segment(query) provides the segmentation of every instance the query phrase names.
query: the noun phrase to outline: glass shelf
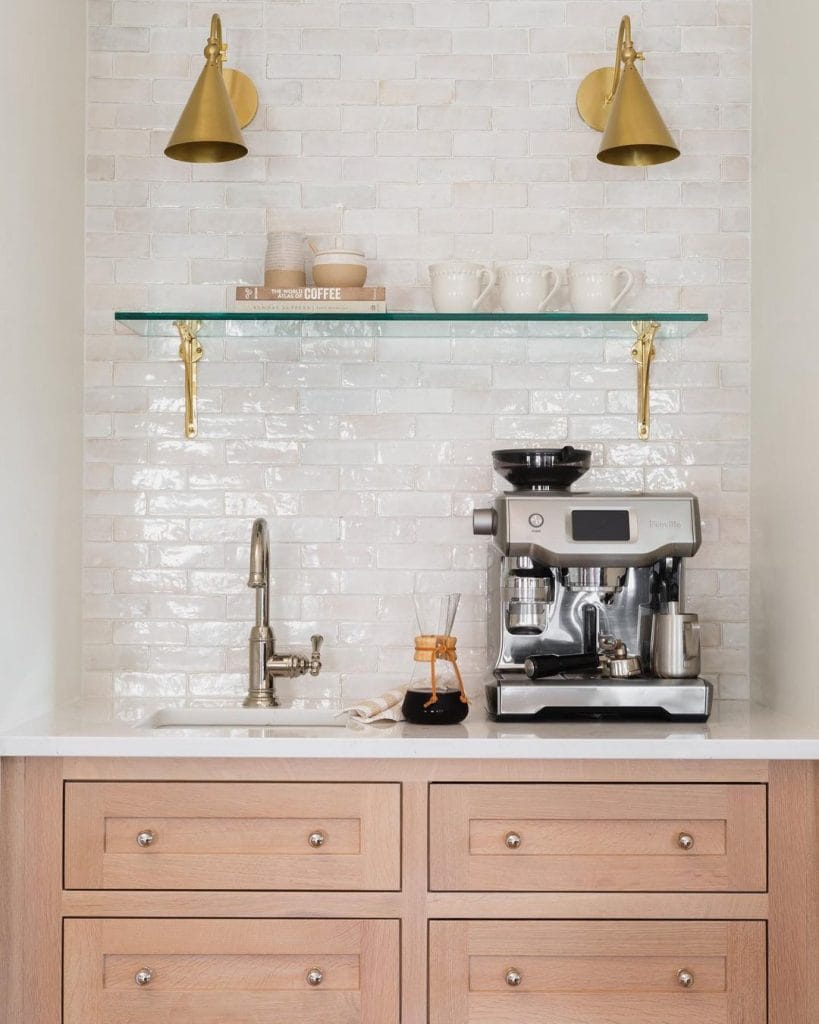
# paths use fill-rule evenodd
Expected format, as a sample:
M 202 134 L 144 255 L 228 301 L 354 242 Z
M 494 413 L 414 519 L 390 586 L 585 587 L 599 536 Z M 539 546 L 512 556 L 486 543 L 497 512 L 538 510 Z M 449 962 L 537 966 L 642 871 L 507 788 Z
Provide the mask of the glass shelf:
M 662 337 L 683 337 L 709 318 L 707 314 L 682 312 L 667 313 L 637 312 L 591 314 L 563 312 L 513 314 L 501 313 L 473 313 L 443 314 L 428 312 L 399 312 L 344 314 L 334 313 L 186 312 L 151 312 L 117 311 L 114 319 L 142 337 L 177 337 L 176 321 L 196 321 L 200 324 L 199 337 L 270 337 L 318 333 L 327 334 L 369 333 L 378 336 L 458 336 L 469 335 L 541 337 L 610 337 L 631 336 L 629 325 L 633 322 L 655 321 L 662 324 Z M 319 329 L 310 331 L 309 324 L 325 324 Z M 332 324 L 338 324 L 337 332 L 332 329 Z
M 636 312 L 587 314 L 562 312 L 522 314 L 482 313 L 441 314 L 425 312 L 363 313 L 342 315 L 338 313 L 242 312 L 138 312 L 116 311 L 115 320 L 143 337 L 180 337 L 179 357 L 184 365 L 185 408 L 185 436 L 191 438 L 197 437 L 197 365 L 205 353 L 200 339 L 207 337 L 354 337 L 453 338 L 461 337 L 507 339 L 567 338 L 592 339 L 619 337 L 631 345 L 631 357 L 638 366 L 638 437 L 649 438 L 650 366 L 656 353 L 654 339 L 660 331 L 663 338 L 684 336 L 709 319 L 706 313 L 654 313 Z

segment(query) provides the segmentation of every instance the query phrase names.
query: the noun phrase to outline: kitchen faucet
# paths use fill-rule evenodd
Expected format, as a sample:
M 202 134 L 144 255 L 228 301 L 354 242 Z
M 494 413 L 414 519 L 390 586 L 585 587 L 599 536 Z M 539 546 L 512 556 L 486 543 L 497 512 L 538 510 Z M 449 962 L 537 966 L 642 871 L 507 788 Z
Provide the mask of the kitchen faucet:
M 277 653 L 275 649 L 275 636 L 269 622 L 270 584 L 269 567 L 269 538 L 267 522 L 262 517 L 254 520 L 251 536 L 248 586 L 256 591 L 255 625 L 251 629 L 249 639 L 249 686 L 248 693 L 243 703 L 245 707 L 275 707 L 279 705 L 275 684 L 276 677 L 292 678 L 308 673 L 316 677 L 321 669 L 320 650 L 324 637 L 315 634 L 311 638 L 312 651 L 309 657 L 297 654 Z

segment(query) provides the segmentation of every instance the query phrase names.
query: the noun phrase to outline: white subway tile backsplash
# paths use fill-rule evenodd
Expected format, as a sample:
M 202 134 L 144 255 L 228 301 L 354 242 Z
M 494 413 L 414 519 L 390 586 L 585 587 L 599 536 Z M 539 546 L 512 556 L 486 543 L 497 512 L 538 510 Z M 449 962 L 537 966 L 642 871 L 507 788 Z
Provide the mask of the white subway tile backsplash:
M 235 702 L 245 685 L 245 642 L 253 605 L 245 579 L 250 520 L 259 513 L 270 519 L 275 587 L 272 612 L 281 640 L 301 645 L 313 627 L 327 636 L 325 672 L 308 695 L 314 703 L 348 701 L 404 680 L 411 665 L 412 593 L 461 588 L 460 657 L 467 675 L 482 670 L 486 545 L 471 536 L 470 508 L 503 486 L 490 470 L 493 447 L 571 443 L 592 447 L 594 466 L 585 483 L 596 488 L 689 487 L 700 495 L 706 544 L 691 566 L 688 596 L 702 619 L 707 665 L 726 697 L 747 697 L 750 0 L 657 0 L 632 13 L 650 88 L 682 146 L 680 160 L 645 170 L 606 167 L 593 159 L 598 138 L 580 122 L 573 99 L 580 76 L 611 61 L 620 9 L 603 0 L 394 0 L 227 0 L 221 11 L 233 63 L 256 79 L 262 108 L 246 134 L 252 155 L 233 164 L 192 166 L 167 160 L 161 153 L 198 71 L 211 8 L 192 0 L 93 0 L 89 5 L 88 171 L 86 364 L 85 693 L 114 695 L 126 714 L 172 701 Z M 200 377 L 200 438 L 180 437 L 183 405 L 175 339 L 137 339 L 112 327 L 113 308 L 224 308 L 235 282 L 260 282 L 266 230 L 356 235 L 371 259 L 371 281 L 388 283 L 394 306 L 430 310 L 427 264 L 437 259 L 537 260 L 557 267 L 595 258 L 626 262 L 640 282 L 623 309 L 704 309 L 713 319 L 681 342 L 657 335 L 650 443 L 635 440 L 636 371 L 629 355 L 631 334 L 561 338 L 525 328 L 284 325 L 272 339 L 206 338 Z M 296 680 L 284 697 L 308 699 Z
M 185 594 L 187 586 L 187 576 L 183 571 L 145 570 L 118 570 L 114 572 L 113 579 L 114 591 L 119 594 L 131 594 L 135 593 L 154 595 L 160 593 L 170 593 Z
M 344 440 L 354 441 L 360 439 L 369 438 L 374 440 L 411 437 L 416 433 L 414 420 L 409 414 L 393 413 L 382 413 L 375 417 L 367 415 L 355 416 L 346 416 L 339 421 L 339 436 Z
M 422 0 L 413 4 L 413 19 L 415 24 L 419 26 L 433 26 L 439 28 L 444 28 L 454 26 L 485 26 L 489 24 L 489 14 L 490 4 L 479 0 L 471 0 L 467 3 L 453 3 L 445 4 L 426 2 Z

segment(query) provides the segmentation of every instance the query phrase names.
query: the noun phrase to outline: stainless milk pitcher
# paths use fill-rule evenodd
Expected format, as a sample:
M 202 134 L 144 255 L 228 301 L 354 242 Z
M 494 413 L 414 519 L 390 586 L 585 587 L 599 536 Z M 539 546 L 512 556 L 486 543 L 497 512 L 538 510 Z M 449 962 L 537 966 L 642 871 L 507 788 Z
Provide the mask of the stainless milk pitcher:
M 690 613 L 680 613 L 678 602 L 668 602 L 667 612 L 655 612 L 652 620 L 651 641 L 651 663 L 654 674 L 661 678 L 696 678 L 700 671 L 700 629 L 697 615 Z

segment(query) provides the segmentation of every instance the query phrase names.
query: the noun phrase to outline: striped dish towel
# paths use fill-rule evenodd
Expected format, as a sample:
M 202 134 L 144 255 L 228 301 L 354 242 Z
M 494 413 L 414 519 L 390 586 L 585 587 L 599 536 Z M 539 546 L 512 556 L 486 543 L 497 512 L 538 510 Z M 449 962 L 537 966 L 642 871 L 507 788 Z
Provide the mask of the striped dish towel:
M 352 719 L 364 723 L 368 723 L 381 720 L 404 721 L 402 710 L 402 703 L 407 687 L 400 687 L 388 691 L 377 697 L 365 700 L 353 706 L 343 709 L 342 713 L 348 713 Z

